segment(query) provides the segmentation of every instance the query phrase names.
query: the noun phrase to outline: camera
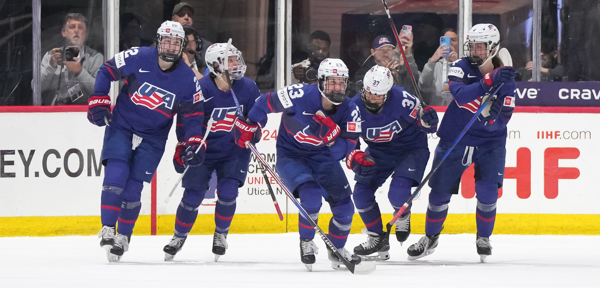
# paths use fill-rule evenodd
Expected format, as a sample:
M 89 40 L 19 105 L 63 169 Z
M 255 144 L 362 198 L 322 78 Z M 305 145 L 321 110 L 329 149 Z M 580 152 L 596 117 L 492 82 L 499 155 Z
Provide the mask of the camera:
M 63 53 L 63 60 L 66 61 L 73 62 L 75 57 L 79 57 L 79 51 L 80 53 L 79 47 L 75 46 L 66 46 L 68 47 L 63 47 L 61 50 L 62 55 Z

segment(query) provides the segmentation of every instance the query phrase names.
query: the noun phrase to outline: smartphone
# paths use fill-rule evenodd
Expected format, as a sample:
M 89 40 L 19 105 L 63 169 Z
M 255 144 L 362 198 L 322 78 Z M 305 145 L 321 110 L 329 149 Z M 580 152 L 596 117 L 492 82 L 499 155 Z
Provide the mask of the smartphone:
M 450 37 L 446 36 L 441 36 L 440 39 L 440 46 L 444 44 L 445 44 L 448 49 L 448 52 L 443 55 L 443 57 L 448 57 L 450 52 Z
M 400 35 L 404 35 L 403 34 L 410 36 L 412 33 L 412 26 L 410 25 L 403 25 L 401 30 Z
M 63 49 L 63 55 L 64 61 L 66 61 L 73 62 L 75 57 L 79 57 L 79 47 L 75 46 L 68 46 Z

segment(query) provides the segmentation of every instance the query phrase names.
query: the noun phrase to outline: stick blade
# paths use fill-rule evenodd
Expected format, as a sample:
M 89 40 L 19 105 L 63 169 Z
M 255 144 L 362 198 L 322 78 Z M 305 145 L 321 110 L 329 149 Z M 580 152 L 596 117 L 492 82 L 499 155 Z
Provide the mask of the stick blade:
M 502 48 L 498 53 L 498 57 L 499 57 L 504 67 L 505 66 L 513 66 L 513 63 L 512 58 L 509 52 L 506 48 Z
M 351 265 L 351 267 L 347 267 L 353 274 L 364 275 L 370 274 L 376 270 L 376 262 L 374 261 L 360 261 L 359 263 Z

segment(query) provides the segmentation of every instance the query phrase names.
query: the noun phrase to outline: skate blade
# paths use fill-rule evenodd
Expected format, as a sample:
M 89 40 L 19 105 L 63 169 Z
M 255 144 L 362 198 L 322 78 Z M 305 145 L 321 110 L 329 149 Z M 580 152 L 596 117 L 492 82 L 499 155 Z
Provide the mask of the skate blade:
M 221 255 L 219 255 L 215 254 L 214 261 L 217 262 Z
M 480 255 L 480 261 L 481 263 L 485 263 L 485 260 L 488 255 Z
M 175 256 L 176 255 L 170 255 L 172 254 L 165 253 L 164 261 L 169 262 L 173 261 Z
M 385 261 L 390 259 L 390 256 L 388 251 L 384 251 L 382 252 L 376 252 L 379 254 L 375 255 L 371 254 L 372 255 L 356 255 L 358 256 L 364 261 Z
M 427 250 L 425 253 L 424 253 L 420 255 L 416 256 L 408 256 L 408 260 L 414 260 L 422 258 L 427 256 L 431 254 L 435 251 L 435 248 Z
M 355 265 L 354 269 L 353 274 L 357 274 L 364 275 L 369 274 L 375 271 L 376 269 L 376 262 L 372 261 L 371 262 L 367 261 L 363 262 L 362 260 L 361 262 Z
M 121 256 L 116 255 L 109 252 L 108 255 L 108 261 L 111 263 L 115 263 L 120 262 Z
M 334 270 L 348 270 L 348 268 L 341 262 L 333 262 L 332 261 L 331 266 Z
M 304 264 L 308 271 L 312 272 L 312 264 Z

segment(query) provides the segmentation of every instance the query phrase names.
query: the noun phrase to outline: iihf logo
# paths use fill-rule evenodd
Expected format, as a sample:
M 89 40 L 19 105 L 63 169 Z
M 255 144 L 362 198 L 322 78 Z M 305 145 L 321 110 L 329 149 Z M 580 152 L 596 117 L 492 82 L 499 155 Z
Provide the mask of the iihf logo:
M 236 107 L 228 107 L 226 108 L 217 108 L 212 111 L 211 117 L 213 120 L 213 124 L 211 128 L 211 132 L 222 131 L 229 132 L 231 131 L 236 118 L 236 114 L 237 110 Z M 240 108 L 243 110 L 243 107 Z
M 375 142 L 387 142 L 391 141 L 395 133 L 399 133 L 402 129 L 402 128 L 397 120 L 387 125 L 382 127 L 367 128 L 366 137 L 368 141 Z
M 137 105 L 141 105 L 153 110 L 162 105 L 164 105 L 166 109 L 170 110 L 172 109 L 175 98 L 176 95 L 146 82 L 131 96 L 131 100 Z

